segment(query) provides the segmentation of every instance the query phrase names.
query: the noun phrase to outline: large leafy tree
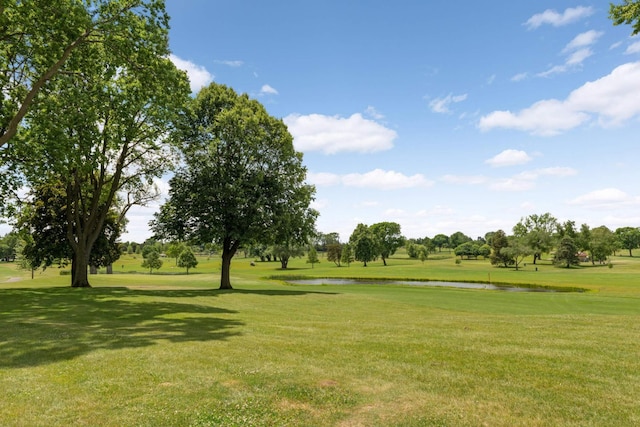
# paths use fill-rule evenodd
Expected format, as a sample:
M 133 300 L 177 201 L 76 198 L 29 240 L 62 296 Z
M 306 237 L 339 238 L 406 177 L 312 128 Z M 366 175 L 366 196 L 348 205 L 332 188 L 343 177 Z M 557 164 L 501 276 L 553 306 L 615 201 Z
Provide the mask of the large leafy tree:
M 363 262 L 364 266 L 366 267 L 368 262 L 372 261 L 380 252 L 378 243 L 375 234 L 371 231 L 370 227 L 365 224 L 360 223 L 356 227 L 350 237 L 349 244 L 353 249 L 353 253 L 355 260 Z
M 66 202 L 60 214 L 66 217 L 66 240 L 73 251 L 71 285 L 75 287 L 89 287 L 87 268 L 92 250 L 109 211 L 120 194 L 127 205 L 143 203 L 153 196 L 152 181 L 171 166 L 171 156 L 166 142 L 171 129 L 188 98 L 189 90 L 186 75 L 175 67 L 168 58 L 168 18 L 161 8 L 156 8 L 152 13 L 136 15 L 123 23 L 127 25 L 126 34 L 115 34 L 108 39 L 108 47 L 100 43 L 87 43 L 75 49 L 75 54 L 66 61 L 65 71 L 40 90 L 44 97 L 29 111 L 26 131 L 17 137 L 21 141 L 17 151 L 23 160 L 21 171 L 32 186 L 56 180 L 61 180 Z
M 382 222 L 371 225 L 370 229 L 376 238 L 378 245 L 379 252 L 385 266 L 387 265 L 386 260 L 396 252 L 396 250 L 404 244 L 404 238 L 401 233 L 401 228 L 400 224 L 393 222 Z
M 632 251 L 640 246 L 640 229 L 633 227 L 622 227 L 615 230 L 615 234 L 616 234 L 620 243 L 621 247 L 629 251 L 629 256 L 632 257 L 633 255 Z
M 56 262 L 64 264 L 73 257 L 73 250 L 67 238 L 68 227 L 66 215 L 62 214 L 65 210 L 67 201 L 62 184 L 50 182 L 31 189 L 29 202 L 23 205 L 17 225 L 25 241 L 22 252 L 22 256 L 32 268 L 47 267 Z M 122 212 L 113 207 L 108 211 L 88 261 L 90 265 L 97 267 L 108 266 L 117 260 L 120 256 L 120 250 L 117 241 L 124 227 Z
M 507 267 L 514 262 L 512 257 L 508 255 L 508 251 L 502 251 L 502 249 L 508 247 L 509 243 L 508 238 L 503 230 L 498 230 L 493 233 L 490 240 L 491 254 L 490 259 L 492 265 L 499 265 L 501 264 L 505 267 Z
M 513 261 L 510 263 L 514 265 L 516 270 L 518 270 L 519 266 L 526 257 L 534 253 L 534 250 L 528 245 L 527 241 L 524 237 L 515 235 L 513 236 L 509 236 L 508 241 L 508 245 L 500 249 L 500 254 L 509 259 Z
M 573 265 L 579 265 L 580 261 L 578 255 L 578 247 L 575 242 L 571 237 L 563 237 L 559 243 L 555 253 L 553 261 L 555 265 L 563 266 L 567 268 L 571 267 Z
M 327 245 L 326 253 L 327 261 L 334 262 L 336 266 L 340 267 L 341 265 L 342 254 L 343 246 L 339 243 L 332 243 Z
M 590 246 L 592 263 L 598 262 L 603 263 L 616 249 L 618 243 L 615 235 L 607 226 L 600 226 L 591 230 L 591 237 Z
M 519 223 L 514 226 L 513 230 L 514 236 L 523 237 L 527 246 L 533 250 L 533 264 L 536 264 L 536 260 L 540 260 L 543 253 L 547 253 L 554 247 L 554 233 L 557 228 L 557 220 L 549 213 L 545 213 L 541 215 L 534 214 L 522 219 Z
M 22 157 L 13 150 L 20 143 L 13 140 L 32 106 L 53 92 L 44 90 L 61 75 L 69 76 L 90 69 L 78 70 L 77 63 L 72 66 L 70 60 L 82 55 L 81 51 L 89 46 L 103 49 L 113 55 L 129 56 L 133 50 L 147 50 L 148 44 L 156 44 L 158 37 L 166 39 L 167 19 L 162 0 L 1 0 L 0 6 L 0 189 L 4 192 L 14 189 L 17 185 L 15 165 L 21 163 Z
M 164 204 L 152 223 L 152 227 L 157 235 L 202 242 L 214 242 L 222 246 L 222 263 L 220 289 L 231 289 L 230 266 L 232 258 L 241 246 L 256 243 L 283 243 L 283 239 L 277 239 L 282 227 L 289 227 L 287 234 L 293 239 L 303 236 L 309 219 L 316 217 L 309 207 L 315 188 L 305 183 L 306 169 L 302 163 L 302 154 L 294 150 L 292 137 L 281 120 L 271 117 L 262 105 L 245 94 L 239 95 L 231 88 L 214 83 L 200 91 L 195 99 L 185 120 L 182 135 L 182 148 L 184 155 L 184 166 L 177 170 L 170 182 L 169 200 Z
M 463 244 L 464 243 L 472 241 L 472 238 L 459 231 L 457 231 L 450 236 L 448 241 L 451 248 L 455 248 Z
M 449 238 L 447 235 L 443 234 L 438 234 L 433 237 L 432 241 L 435 246 L 436 247 L 437 247 L 439 252 L 441 251 L 443 247 L 445 247 L 449 245 Z

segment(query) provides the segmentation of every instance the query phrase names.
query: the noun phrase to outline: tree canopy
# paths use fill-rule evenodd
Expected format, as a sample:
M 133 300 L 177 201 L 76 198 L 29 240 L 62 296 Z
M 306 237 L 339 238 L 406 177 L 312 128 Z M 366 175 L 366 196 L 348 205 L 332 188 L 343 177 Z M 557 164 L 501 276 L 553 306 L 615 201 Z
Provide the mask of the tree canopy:
M 379 246 L 375 235 L 370 228 L 370 227 L 361 223 L 356 226 L 350 238 L 349 243 L 353 249 L 353 253 L 355 260 L 363 262 L 363 263 L 366 268 L 368 262 L 374 260 L 379 253 Z
M 231 260 L 240 246 L 255 243 L 284 243 L 277 237 L 286 234 L 292 240 L 301 239 L 318 213 L 309 208 L 315 188 L 305 183 L 306 169 L 302 164 L 302 154 L 294 150 L 292 137 L 281 120 L 271 117 L 259 102 L 251 99 L 245 94 L 239 95 L 229 87 L 214 83 L 200 91 L 191 104 L 182 124 L 180 136 L 184 165 L 177 170 L 170 182 L 169 198 L 152 220 L 152 228 L 157 235 L 176 239 L 219 244 L 222 248 L 221 289 L 232 289 L 229 272 Z
M 401 227 L 398 223 L 392 222 L 382 222 L 371 225 L 370 229 L 376 239 L 378 246 L 378 250 L 385 266 L 387 265 L 386 260 L 395 253 L 398 248 L 404 244 L 404 238 L 401 233 Z
M 640 31 L 640 1 L 636 0 L 624 0 L 623 3 L 618 5 L 610 3 L 609 16 L 613 21 L 614 25 L 627 24 L 631 24 L 633 29 L 632 31 L 632 35 L 637 35 Z
M 16 163 L 21 163 L 22 157 L 13 150 L 22 143 L 13 140 L 20 128 L 21 123 L 34 105 L 59 92 L 51 87 L 60 77 L 81 79 L 97 70 L 110 69 L 112 73 L 124 64 L 132 63 L 138 66 L 140 70 L 167 54 L 168 17 L 162 0 L 32 0 L 28 1 L 5 0 L 0 3 L 0 170 L 0 189 L 5 193 L 19 186 L 14 174 Z M 99 51 L 111 58 L 109 64 L 103 62 L 102 58 L 92 56 Z M 58 105 L 65 106 L 66 100 L 58 99 Z M 153 67 L 149 67 L 149 75 L 153 75 Z M 159 81 L 158 76 L 149 81 Z

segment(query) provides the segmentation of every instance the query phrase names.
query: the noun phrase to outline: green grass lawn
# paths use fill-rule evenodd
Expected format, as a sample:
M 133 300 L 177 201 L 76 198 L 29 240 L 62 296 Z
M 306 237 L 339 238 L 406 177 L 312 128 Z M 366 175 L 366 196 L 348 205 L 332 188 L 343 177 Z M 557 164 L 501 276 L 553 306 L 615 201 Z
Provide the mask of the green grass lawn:
M 517 271 L 492 267 L 484 260 L 457 263 L 447 254 L 420 263 L 397 255 L 386 268 L 378 261 L 365 268 L 358 263 L 339 268 L 323 259 L 312 268 L 304 259 L 291 260 L 288 271 L 278 270 L 279 263 L 250 263 L 251 259 L 237 258 L 232 263 L 233 291 L 218 291 L 220 260 L 200 258 L 200 265 L 187 276 L 169 258 L 157 274 L 144 274 L 140 258 L 124 257 L 115 268 L 116 274 L 91 276 L 93 289 L 69 289 L 69 278 L 55 268 L 35 273 L 35 279 L 7 264 L 0 265 L 0 426 L 104 425 L 109 426 L 482 426 L 632 426 L 640 424 L 640 291 L 640 258 L 616 257 L 613 268 L 586 266 L 568 270 L 553 267 L 546 262 Z M 482 281 L 485 277 L 493 282 L 582 287 L 591 291 L 582 293 L 534 293 L 399 286 L 293 286 L 267 277 L 287 274 L 314 277 L 352 277 Z

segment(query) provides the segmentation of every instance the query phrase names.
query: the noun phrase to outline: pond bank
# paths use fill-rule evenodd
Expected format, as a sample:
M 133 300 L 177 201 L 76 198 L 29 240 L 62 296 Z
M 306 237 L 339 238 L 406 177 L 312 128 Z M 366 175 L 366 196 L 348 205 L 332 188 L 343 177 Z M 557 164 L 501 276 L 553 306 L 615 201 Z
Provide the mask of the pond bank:
M 297 285 L 389 285 L 412 286 L 447 287 L 453 288 L 491 290 L 515 292 L 584 292 L 588 290 L 582 288 L 568 287 L 555 287 L 535 285 L 515 285 L 460 282 L 434 281 L 402 280 L 382 279 L 318 278 L 306 278 L 279 276 L 275 276 L 270 279 L 284 280 L 287 283 Z

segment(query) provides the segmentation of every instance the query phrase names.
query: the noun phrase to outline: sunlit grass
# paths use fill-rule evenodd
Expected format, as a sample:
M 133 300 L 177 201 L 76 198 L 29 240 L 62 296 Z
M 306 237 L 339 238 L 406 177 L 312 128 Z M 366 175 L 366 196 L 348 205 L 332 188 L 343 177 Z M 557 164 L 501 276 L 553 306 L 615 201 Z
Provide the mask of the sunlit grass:
M 493 268 L 484 260 L 455 263 L 450 256 L 421 263 L 400 257 L 391 259 L 387 268 L 377 261 L 366 268 L 357 263 L 339 268 L 323 259 L 312 268 L 301 259 L 292 260 L 290 272 L 279 270 L 279 263 L 254 263 L 241 257 L 232 262 L 232 281 L 236 291 L 217 291 L 220 260 L 201 258 L 197 268 L 187 276 L 167 259 L 159 274 L 150 275 L 140 267 L 141 259 L 126 256 L 114 274 L 90 276 L 94 289 L 70 289 L 69 278 L 54 268 L 31 275 L 0 264 L 0 279 L 17 276 L 22 280 L 0 283 L 0 386 L 3 392 L 0 408 L 0 425 L 272 426 L 277 425 L 361 426 L 489 425 L 493 426 L 600 425 L 632 426 L 640 424 L 640 354 L 634 344 L 640 335 L 640 261 L 633 257 L 614 258 L 614 268 L 589 267 L 567 270 L 544 264 L 518 271 Z M 523 293 L 395 286 L 290 286 L 264 277 L 287 274 L 321 277 L 353 277 L 480 280 L 490 272 L 492 281 L 577 285 L 594 289 L 586 293 Z

